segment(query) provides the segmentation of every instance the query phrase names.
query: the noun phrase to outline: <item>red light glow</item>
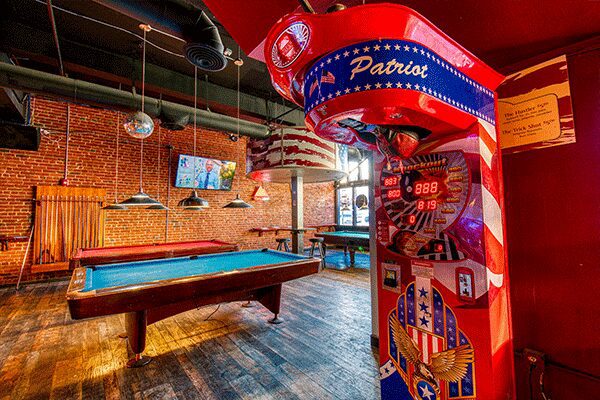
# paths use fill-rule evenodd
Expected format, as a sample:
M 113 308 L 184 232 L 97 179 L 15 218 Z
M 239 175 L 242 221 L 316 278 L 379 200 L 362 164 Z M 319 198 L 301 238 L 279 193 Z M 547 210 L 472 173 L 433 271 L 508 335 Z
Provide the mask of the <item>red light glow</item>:
M 395 189 L 393 190 L 389 190 L 387 194 L 388 199 L 396 199 L 401 197 L 401 190 L 399 189 Z

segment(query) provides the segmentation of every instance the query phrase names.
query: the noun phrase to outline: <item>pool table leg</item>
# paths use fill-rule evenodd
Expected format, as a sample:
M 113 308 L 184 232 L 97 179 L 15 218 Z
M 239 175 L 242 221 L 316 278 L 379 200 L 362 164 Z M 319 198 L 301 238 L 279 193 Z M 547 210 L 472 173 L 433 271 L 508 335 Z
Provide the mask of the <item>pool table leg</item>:
M 284 321 L 278 317 L 280 310 L 280 302 L 281 298 L 282 284 L 278 284 L 264 289 L 259 298 L 258 297 L 258 301 L 262 304 L 274 314 L 274 317 L 267 322 L 274 324 L 279 324 Z
M 146 340 L 147 316 L 147 311 L 145 310 L 126 313 L 125 316 L 125 322 L 128 340 L 131 349 L 135 354 L 134 358 L 130 359 L 127 363 L 127 368 L 135 368 L 144 366 L 153 360 L 151 357 L 141 355 L 145 348 Z
M 350 266 L 352 266 L 352 268 L 355 264 L 355 249 L 353 248 L 349 248 L 350 258 Z

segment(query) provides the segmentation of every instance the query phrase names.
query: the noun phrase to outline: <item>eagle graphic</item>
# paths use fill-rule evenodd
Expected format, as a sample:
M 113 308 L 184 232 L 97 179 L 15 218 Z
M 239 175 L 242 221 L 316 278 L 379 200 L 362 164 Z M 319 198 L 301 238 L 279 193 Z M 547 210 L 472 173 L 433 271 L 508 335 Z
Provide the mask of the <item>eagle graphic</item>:
M 440 396 L 439 380 L 455 382 L 463 378 L 467 372 L 468 365 L 474 362 L 474 352 L 472 347 L 467 344 L 440 352 L 432 354 L 428 365 L 422 361 L 422 353 L 412 339 L 401 325 L 397 317 L 392 317 L 390 323 L 393 339 L 400 354 L 409 362 L 415 365 L 415 371 L 412 378 L 419 378 L 427 382 L 435 389 L 437 396 Z

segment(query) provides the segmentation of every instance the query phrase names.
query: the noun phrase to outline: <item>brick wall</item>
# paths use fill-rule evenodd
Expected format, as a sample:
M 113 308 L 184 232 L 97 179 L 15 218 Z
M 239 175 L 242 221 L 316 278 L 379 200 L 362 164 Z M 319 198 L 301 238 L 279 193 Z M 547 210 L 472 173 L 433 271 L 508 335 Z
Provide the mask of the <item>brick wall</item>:
M 210 209 L 202 212 L 185 211 L 177 207 L 177 201 L 188 196 L 191 190 L 171 187 L 168 242 L 201 239 L 217 239 L 239 243 L 242 249 L 275 247 L 274 233 L 265 233 L 262 237 L 248 231 L 255 226 L 291 225 L 291 202 L 289 184 L 264 184 L 271 198 L 268 202 L 250 200 L 257 183 L 245 177 L 246 138 L 242 137 L 238 142 L 231 142 L 225 134 L 213 131 L 198 130 L 196 155 L 238 162 L 232 191 L 199 190 L 199 196 L 210 201 Z M 32 219 L 32 201 L 35 185 L 55 185 L 63 175 L 67 103 L 36 97 L 32 103 L 34 124 L 45 129 L 38 152 L 0 149 L 0 234 L 15 235 L 27 235 Z M 114 111 L 71 104 L 68 177 L 71 186 L 96 187 L 106 188 L 108 201 L 113 202 L 115 194 L 115 159 L 117 122 L 124 116 Z M 164 145 L 173 144 L 172 175 L 176 173 L 178 154 L 193 154 L 193 131 L 191 125 L 182 131 L 171 131 L 159 128 L 157 124 L 153 135 L 144 141 L 143 178 L 145 192 L 166 204 L 167 194 L 168 153 Z M 130 210 L 125 211 L 105 211 L 106 224 L 105 246 L 165 242 L 166 211 Z M 128 136 L 119 122 L 120 136 L 119 159 L 118 202 L 138 191 L 139 179 L 140 141 Z M 304 193 L 305 225 L 334 222 L 334 192 L 332 183 L 306 185 Z M 27 243 L 10 243 L 8 251 L 0 252 L 0 285 L 16 282 Z M 221 207 L 234 198 L 236 193 L 253 205 L 253 209 L 224 209 Z M 47 279 L 65 274 L 30 274 L 31 253 L 24 271 L 24 281 Z M 161 143 L 160 164 L 158 160 L 159 135 Z

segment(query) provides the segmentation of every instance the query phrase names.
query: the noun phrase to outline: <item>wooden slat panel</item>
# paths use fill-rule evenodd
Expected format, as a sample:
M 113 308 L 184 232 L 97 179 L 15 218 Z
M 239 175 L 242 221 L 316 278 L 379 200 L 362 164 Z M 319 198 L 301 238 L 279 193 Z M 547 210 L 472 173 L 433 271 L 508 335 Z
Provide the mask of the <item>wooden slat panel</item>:
M 55 186 L 36 186 L 35 229 L 33 246 L 34 262 L 32 272 L 43 272 L 67 269 L 63 266 L 79 247 L 98 247 L 103 245 L 104 227 L 104 214 L 101 209 L 106 196 L 106 190 L 101 188 L 90 188 Z

